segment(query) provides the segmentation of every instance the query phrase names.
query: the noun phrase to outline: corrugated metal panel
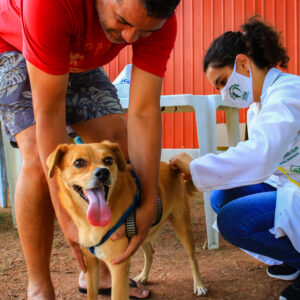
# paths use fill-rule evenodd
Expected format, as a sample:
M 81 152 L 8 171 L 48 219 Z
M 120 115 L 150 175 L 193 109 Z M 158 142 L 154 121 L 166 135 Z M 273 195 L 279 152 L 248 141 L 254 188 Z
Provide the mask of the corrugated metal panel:
M 168 63 L 168 69 L 166 73 L 163 88 L 163 94 L 181 94 L 185 93 L 198 94 L 211 94 L 218 93 L 209 84 L 202 70 L 202 60 L 206 50 L 214 38 L 228 30 L 237 30 L 250 16 L 259 14 L 273 24 L 278 31 L 282 32 L 284 39 L 284 44 L 287 48 L 290 60 L 288 72 L 300 75 L 300 0 L 182 0 L 177 10 L 178 24 L 178 34 L 174 50 Z M 163 148 L 198 148 L 195 120 L 194 113 L 177 113 L 175 114 L 163 114 Z M 127 46 L 116 59 L 104 67 L 112 80 L 118 75 L 125 65 L 131 62 L 131 49 Z M 241 110 L 240 121 L 245 123 L 246 117 L 246 110 Z M 224 115 L 218 112 L 218 122 L 224 122 Z

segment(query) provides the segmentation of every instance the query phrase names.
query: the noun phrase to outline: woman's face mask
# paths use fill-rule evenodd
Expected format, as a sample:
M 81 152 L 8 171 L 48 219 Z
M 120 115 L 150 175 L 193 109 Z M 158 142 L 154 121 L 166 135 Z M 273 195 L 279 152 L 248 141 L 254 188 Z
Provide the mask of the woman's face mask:
M 236 62 L 235 62 L 233 71 L 226 84 L 221 91 L 222 99 L 232 104 L 242 108 L 245 108 L 249 106 L 253 103 L 252 77 L 250 66 L 249 69 L 250 77 L 245 76 L 236 72 Z

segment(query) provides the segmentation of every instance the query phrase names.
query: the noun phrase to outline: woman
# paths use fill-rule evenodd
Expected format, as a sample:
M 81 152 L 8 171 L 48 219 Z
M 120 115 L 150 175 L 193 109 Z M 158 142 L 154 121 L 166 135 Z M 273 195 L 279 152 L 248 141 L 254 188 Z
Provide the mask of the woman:
M 242 26 L 242 32 L 227 32 L 213 41 L 204 58 L 204 71 L 211 84 L 221 91 L 223 99 L 242 108 L 250 106 L 247 117 L 247 122 L 249 139 L 220 154 L 208 154 L 194 160 L 188 155 L 183 153 L 173 157 L 170 161 L 172 167 L 179 170 L 192 180 L 199 191 L 214 190 L 211 195 L 211 204 L 217 215 L 217 224 L 221 235 L 229 242 L 236 246 L 266 258 L 270 258 L 284 263 L 278 266 L 268 266 L 268 274 L 273 277 L 289 280 L 296 279 L 293 284 L 285 289 L 279 297 L 283 300 L 300 300 L 300 197 L 300 133 L 300 77 L 282 72 L 275 67 L 287 68 L 288 57 L 280 42 L 279 36 L 271 26 L 254 17 Z

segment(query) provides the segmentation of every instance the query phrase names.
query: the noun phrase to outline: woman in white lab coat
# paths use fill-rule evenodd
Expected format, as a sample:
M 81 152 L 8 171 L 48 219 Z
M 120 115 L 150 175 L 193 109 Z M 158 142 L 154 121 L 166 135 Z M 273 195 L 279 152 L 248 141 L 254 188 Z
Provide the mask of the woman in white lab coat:
M 247 116 L 248 139 L 220 154 L 208 154 L 194 160 L 188 155 L 184 153 L 177 155 L 170 160 L 171 166 L 183 172 L 187 178 L 191 179 L 199 191 L 213 190 L 210 203 L 217 214 L 217 224 L 221 235 L 232 244 L 266 259 L 271 258 L 282 264 L 268 267 L 267 273 L 273 277 L 288 280 L 295 280 L 293 284 L 285 289 L 279 297 L 283 300 L 293 300 L 300 299 L 300 181 L 300 77 L 280 71 L 275 67 L 287 68 L 288 57 L 280 41 L 278 32 L 255 16 L 242 26 L 242 31 L 225 33 L 213 41 L 204 58 L 204 71 L 211 84 L 220 90 L 224 100 L 243 108 L 250 106 Z

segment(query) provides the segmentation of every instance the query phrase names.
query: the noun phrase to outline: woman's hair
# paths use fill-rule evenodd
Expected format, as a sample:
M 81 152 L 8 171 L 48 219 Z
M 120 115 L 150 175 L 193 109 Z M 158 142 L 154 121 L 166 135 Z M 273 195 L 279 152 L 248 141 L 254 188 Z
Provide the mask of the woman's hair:
M 257 67 L 261 69 L 279 66 L 286 69 L 289 59 L 286 50 L 281 43 L 280 36 L 271 25 L 267 24 L 258 16 L 255 16 L 250 18 L 248 22 L 241 26 L 242 31 L 233 32 L 231 31 L 226 32 L 212 42 L 204 58 L 204 71 L 205 73 L 209 65 L 215 68 L 227 66 L 234 66 L 235 59 L 238 54 L 245 54 L 254 62 Z

